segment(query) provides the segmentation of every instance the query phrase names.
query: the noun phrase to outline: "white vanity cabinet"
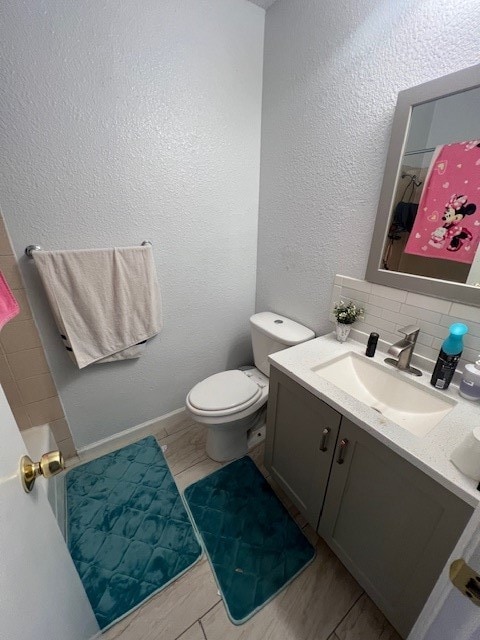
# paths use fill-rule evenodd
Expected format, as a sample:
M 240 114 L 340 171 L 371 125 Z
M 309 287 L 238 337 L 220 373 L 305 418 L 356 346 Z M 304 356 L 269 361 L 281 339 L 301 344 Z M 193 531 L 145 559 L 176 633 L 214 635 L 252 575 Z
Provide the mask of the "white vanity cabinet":
M 271 371 L 267 429 L 266 466 L 272 475 L 402 636 L 407 636 L 472 512 L 473 508 L 383 444 L 272 366 Z M 321 435 L 325 426 L 331 427 L 331 440 L 326 452 L 320 451 Z

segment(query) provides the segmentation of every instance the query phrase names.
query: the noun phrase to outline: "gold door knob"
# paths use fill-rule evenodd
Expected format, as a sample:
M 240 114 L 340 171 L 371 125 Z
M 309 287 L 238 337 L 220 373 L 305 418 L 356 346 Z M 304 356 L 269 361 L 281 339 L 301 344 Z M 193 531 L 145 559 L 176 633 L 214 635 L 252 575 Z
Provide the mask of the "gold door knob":
M 41 457 L 40 461 L 36 463 L 32 461 L 30 457 L 26 455 L 21 458 L 20 463 L 20 474 L 23 488 L 27 493 L 32 491 L 37 476 L 43 475 L 46 478 L 50 478 L 65 469 L 65 465 L 62 453 L 59 450 L 46 453 Z

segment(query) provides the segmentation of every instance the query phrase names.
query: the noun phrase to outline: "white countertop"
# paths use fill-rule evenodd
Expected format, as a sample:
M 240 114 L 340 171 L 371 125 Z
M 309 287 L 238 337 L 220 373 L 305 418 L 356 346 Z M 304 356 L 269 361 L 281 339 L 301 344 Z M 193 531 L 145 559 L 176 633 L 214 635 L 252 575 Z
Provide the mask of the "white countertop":
M 475 507 L 480 500 L 480 492 L 476 488 L 478 483 L 462 474 L 450 460 L 450 455 L 453 450 L 473 428 L 480 425 L 480 403 L 471 402 L 458 395 L 458 387 L 451 385 L 447 391 L 435 391 L 430 384 L 431 372 L 424 372 L 423 377 L 414 377 L 384 364 L 385 353 L 377 351 L 374 357 L 365 359 L 382 364 L 393 374 L 428 388 L 443 397 L 447 396 L 457 403 L 447 416 L 424 437 L 417 437 L 394 423 L 318 375 L 312 368 L 348 352 L 365 355 L 365 345 L 351 340 L 340 344 L 332 333 L 284 350 L 269 356 L 270 362 L 313 394 L 344 415 L 349 419 L 469 504 Z

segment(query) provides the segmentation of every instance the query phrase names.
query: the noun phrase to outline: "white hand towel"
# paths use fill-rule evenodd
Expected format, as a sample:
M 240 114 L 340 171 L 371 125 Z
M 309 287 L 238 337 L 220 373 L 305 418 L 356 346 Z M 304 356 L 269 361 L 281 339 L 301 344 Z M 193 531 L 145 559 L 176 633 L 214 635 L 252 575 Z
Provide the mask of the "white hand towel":
M 139 357 L 145 346 L 140 344 L 157 334 L 162 328 L 160 296 L 151 246 L 122 248 L 62 251 L 35 251 L 33 255 L 49 300 L 56 323 L 66 348 L 80 369 L 90 364 Z

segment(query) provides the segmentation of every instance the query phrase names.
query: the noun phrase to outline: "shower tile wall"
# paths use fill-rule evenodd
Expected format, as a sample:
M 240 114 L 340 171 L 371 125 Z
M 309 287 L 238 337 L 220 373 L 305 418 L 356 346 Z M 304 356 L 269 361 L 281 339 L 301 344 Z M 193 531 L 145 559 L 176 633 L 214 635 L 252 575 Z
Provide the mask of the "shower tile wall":
M 31 312 L 24 287 L 3 218 L 0 215 L 0 268 L 20 306 L 20 314 L 4 326 L 0 333 L 0 381 L 20 430 L 43 424 L 50 423 L 57 444 L 66 458 L 76 454 L 73 441 L 44 352 Z

